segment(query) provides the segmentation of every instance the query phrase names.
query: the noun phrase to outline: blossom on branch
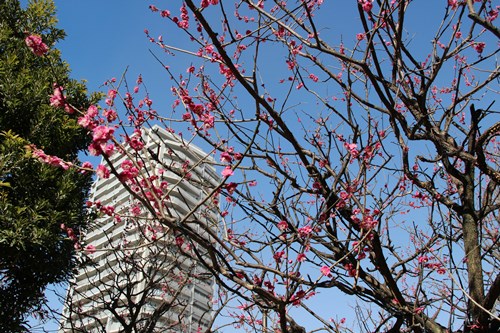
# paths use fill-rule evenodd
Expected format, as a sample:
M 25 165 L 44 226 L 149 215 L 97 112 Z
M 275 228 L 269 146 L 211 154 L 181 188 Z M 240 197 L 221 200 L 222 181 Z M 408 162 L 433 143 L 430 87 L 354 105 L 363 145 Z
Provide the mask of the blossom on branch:
M 231 176 L 235 173 L 234 172 L 230 166 L 226 166 L 224 170 L 221 172 L 222 176 L 227 177 Z
M 30 35 L 25 38 L 25 42 L 28 47 L 31 51 L 31 52 L 37 56 L 42 56 L 48 52 L 48 48 L 46 44 L 44 43 L 43 42 L 41 37 L 37 35 Z
M 67 162 L 56 156 L 47 155 L 42 149 L 35 148 L 33 145 L 28 148 L 32 150 L 32 156 L 36 158 L 42 162 L 48 164 L 52 166 L 63 168 L 65 170 L 69 169 L 69 168 L 74 165 L 70 162 Z

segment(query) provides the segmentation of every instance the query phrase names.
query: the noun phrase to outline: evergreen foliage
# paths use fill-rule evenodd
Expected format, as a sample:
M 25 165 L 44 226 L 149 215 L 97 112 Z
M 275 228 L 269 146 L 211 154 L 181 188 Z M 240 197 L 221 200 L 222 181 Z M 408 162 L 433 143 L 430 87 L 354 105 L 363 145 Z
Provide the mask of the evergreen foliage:
M 43 315 L 44 290 L 48 284 L 63 282 L 69 278 L 76 264 L 74 244 L 61 228 L 62 224 L 78 232 L 86 223 L 84 205 L 90 185 L 90 176 L 82 174 L 76 170 L 67 171 L 40 163 L 30 155 L 30 144 L 42 148 L 47 154 L 56 155 L 68 161 L 78 163 L 77 154 L 88 145 L 88 138 L 84 130 L 77 124 L 77 115 L 50 106 L 49 97 L 52 93 L 54 83 L 64 87 L 68 103 L 80 107 L 86 107 L 90 103 L 84 84 L 70 79 L 68 66 L 61 58 L 60 52 L 52 46 L 64 37 L 64 32 L 56 27 L 55 8 L 53 2 L 48 0 L 31 1 L 26 9 L 22 9 L 18 0 L 0 1 L 0 316 L 0 332 L 14 332 L 26 330 L 26 317 L 31 314 Z M 40 58 L 32 53 L 23 40 L 29 34 L 39 35 L 51 50 Z

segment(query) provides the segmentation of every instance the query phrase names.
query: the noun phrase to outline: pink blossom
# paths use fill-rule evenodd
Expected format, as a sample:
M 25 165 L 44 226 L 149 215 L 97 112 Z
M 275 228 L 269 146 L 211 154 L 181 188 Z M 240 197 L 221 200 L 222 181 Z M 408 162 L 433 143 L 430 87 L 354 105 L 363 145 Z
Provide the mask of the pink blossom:
M 98 108 L 94 105 L 90 105 L 87 110 L 86 115 L 87 115 L 92 118 L 96 117 L 98 114 Z
M 94 156 L 98 156 L 102 153 L 102 149 L 101 149 L 100 145 L 94 142 L 93 142 L 87 148 L 90 154 L 90 155 Z
M 125 160 L 121 165 L 122 169 L 123 169 L 121 173 L 120 174 L 120 179 L 125 181 L 130 180 L 138 176 L 139 174 L 139 170 L 134 166 L 133 162 L 129 160 Z
M 93 129 L 93 140 L 96 142 L 105 142 L 112 138 L 112 136 L 114 132 L 114 128 L 110 127 L 102 126 L 98 126 Z
M 236 189 L 237 188 L 237 184 L 233 182 L 231 182 L 225 186 L 226 189 L 230 195 L 232 195 Z
M 277 225 L 278 229 L 282 231 L 284 231 L 288 229 L 288 225 L 287 221 L 284 220 L 280 221 Z
M 303 227 L 298 229 L 299 237 L 304 238 L 308 236 L 313 230 L 311 227 L 312 226 L 305 226 Z
M 346 143 L 344 145 L 349 151 L 353 150 L 357 148 L 357 144 L 351 143 L 350 144 Z
M 486 45 L 484 42 L 476 42 L 472 44 L 472 46 L 476 51 L 477 53 L 481 54 L 483 52 Z
M 84 128 L 91 128 L 93 122 L 92 118 L 91 118 L 86 115 L 83 116 L 78 118 L 78 124 Z
M 41 37 L 37 35 L 30 35 L 25 38 L 25 42 L 29 49 L 37 56 L 41 56 L 47 53 L 48 52 L 48 48 L 46 44 L 44 43 L 43 42 Z
M 414 312 L 417 314 L 421 314 L 424 310 L 425 309 L 422 305 L 421 307 L 418 307 L 414 309 Z
M 115 145 L 111 143 L 107 144 L 102 144 L 101 146 L 101 150 L 102 154 L 109 157 L 110 156 L 114 153 L 115 149 Z
M 365 12 L 369 12 L 371 11 L 373 7 L 372 0 L 359 0 L 358 2 L 361 4 L 362 8 Z
M 359 156 L 359 152 L 357 149 L 357 144 L 353 143 L 350 143 L 350 144 L 346 142 L 345 144 L 344 142 L 344 147 L 348 150 L 351 155 L 352 158 L 355 159 Z
M 353 264 L 349 263 L 347 264 L 345 264 L 344 267 L 348 273 L 349 276 L 353 277 L 357 275 L 357 270 L 354 266 Z
M 117 93 L 117 91 L 113 89 L 110 89 L 108 92 L 107 96 L 109 97 L 107 98 L 114 99 L 116 97 Z
M 111 109 L 105 109 L 103 112 L 104 115 L 108 121 L 109 122 L 111 122 L 117 119 L 118 117 L 118 116 L 115 110 Z
M 35 148 L 32 152 L 32 156 L 36 158 L 40 161 L 49 165 L 62 168 L 67 171 L 73 164 L 69 162 L 67 162 L 56 156 L 47 155 L 44 151 L 40 149 Z
M 440 268 L 438 268 L 437 271 L 438 274 L 442 275 L 446 273 L 446 269 L 442 267 Z
M 208 113 L 205 113 L 200 116 L 200 120 L 202 120 L 204 124 L 204 128 L 207 129 L 213 128 L 214 126 L 215 121 L 215 117 L 212 115 Z
M 94 245 L 90 244 L 86 246 L 85 249 L 85 250 L 87 254 L 91 254 L 95 253 L 96 249 Z
M 283 260 L 281 259 L 286 259 L 285 251 L 277 251 L 273 256 L 273 257 L 277 263 L 279 263 Z
M 314 82 L 318 82 L 319 78 L 314 74 L 310 73 L 312 74 L 309 74 L 309 78 Z
M 98 176 L 105 179 L 110 177 L 110 172 L 107 167 L 101 164 L 97 167 L 96 173 Z
M 298 290 L 297 293 L 290 298 L 290 301 L 292 301 L 292 305 L 293 305 L 297 306 L 301 304 L 301 300 L 306 296 L 306 293 L 302 290 Z
M 65 89 L 61 86 L 57 86 L 55 83 L 53 93 L 50 97 L 50 105 L 57 108 L 62 108 L 66 105 L 65 98 L 63 94 L 63 91 Z
M 499 11 L 496 9 L 491 9 L 493 10 L 489 11 L 487 19 L 491 22 L 497 19 L 499 14 Z M 500 6 L 497 6 L 498 9 Z
M 129 137 L 126 138 L 127 142 L 133 150 L 139 151 L 144 147 L 144 143 L 141 138 L 140 133 L 138 135 L 136 132 L 133 136 Z
M 231 163 L 233 159 L 231 155 L 227 152 L 222 152 L 220 156 L 220 158 L 221 162 L 230 163 Z
M 304 262 L 306 259 L 306 255 L 303 253 L 299 253 L 297 256 L 297 261 L 300 262 Z
M 96 106 L 95 105 L 91 105 L 87 110 L 87 111 L 84 115 L 84 116 L 78 118 L 78 124 L 83 127 L 88 129 L 92 129 L 96 126 L 96 122 L 94 118 L 98 115 L 98 110 Z
M 87 162 L 82 163 L 81 168 L 84 169 L 93 169 L 93 165 L 88 161 L 85 161 Z
M 322 274 L 323 275 L 329 277 L 331 276 L 331 271 L 330 267 L 329 267 L 325 265 L 326 266 L 322 266 L 320 270 Z
M 137 204 L 134 205 L 129 209 L 130 213 L 134 216 L 139 216 L 141 213 L 141 209 L 139 205 Z
M 360 41 L 364 40 L 366 36 L 365 33 L 359 33 L 356 35 L 356 39 L 359 41 Z
M 226 166 L 224 170 L 221 172 L 222 176 L 227 177 L 231 176 L 235 173 L 234 172 L 230 166 Z
M 312 186 L 313 188 L 314 189 L 318 191 L 321 190 L 322 186 L 320 182 L 319 181 L 315 181 Z
M 344 191 L 340 192 L 340 195 L 339 195 L 342 200 L 346 200 L 350 199 L 351 195 L 352 196 L 351 194 Z
M 448 5 L 452 7 L 451 8 L 454 10 L 457 9 L 458 5 L 459 5 L 459 1 L 457 0 L 448 0 Z

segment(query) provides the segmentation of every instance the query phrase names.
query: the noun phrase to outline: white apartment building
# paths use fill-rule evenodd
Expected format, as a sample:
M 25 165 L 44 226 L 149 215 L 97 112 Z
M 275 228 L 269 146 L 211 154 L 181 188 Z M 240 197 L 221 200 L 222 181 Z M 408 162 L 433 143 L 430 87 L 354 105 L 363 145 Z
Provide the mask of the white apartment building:
M 131 212 L 138 202 L 114 176 L 107 179 L 98 178 L 92 187 L 91 202 L 100 202 L 100 212 L 91 229 L 85 233 L 85 244 L 92 249 L 87 265 L 78 271 L 69 289 L 62 316 L 60 332 L 156 332 L 189 333 L 204 332 L 212 320 L 211 305 L 213 290 L 213 280 L 197 261 L 184 256 L 179 249 L 189 246 L 189 241 L 174 235 L 143 208 L 140 214 Z M 185 142 L 180 138 L 155 125 L 151 129 L 143 130 L 142 140 L 148 153 L 138 155 L 144 162 L 140 177 L 148 178 L 159 187 L 167 188 L 168 194 L 161 197 L 161 205 L 165 212 L 181 221 L 184 216 L 198 206 L 193 215 L 203 223 L 216 229 L 217 215 L 210 197 L 205 204 L 198 205 L 207 197 L 220 181 L 211 163 L 213 159 L 198 148 Z M 119 173 L 123 161 L 131 158 L 126 154 L 135 154 L 131 148 L 125 153 L 116 153 L 110 157 L 114 166 Z M 142 183 L 131 186 L 132 190 L 142 194 L 148 190 Z M 190 181 L 181 175 L 190 172 Z M 114 207 L 114 212 L 106 211 L 108 205 Z

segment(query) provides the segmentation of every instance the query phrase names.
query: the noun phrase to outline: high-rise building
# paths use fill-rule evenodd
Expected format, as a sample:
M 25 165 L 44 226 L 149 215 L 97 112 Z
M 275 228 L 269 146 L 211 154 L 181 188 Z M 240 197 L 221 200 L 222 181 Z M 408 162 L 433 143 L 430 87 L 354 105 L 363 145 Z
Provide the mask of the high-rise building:
M 114 153 L 109 159 L 119 174 L 125 170 L 137 174 L 136 181 L 128 182 L 130 193 L 116 177 L 98 178 L 92 188 L 91 199 L 98 214 L 91 228 L 84 233 L 84 242 L 89 254 L 86 265 L 79 270 L 69 288 L 62 316 L 60 332 L 190 332 L 204 331 L 212 320 L 211 303 L 213 291 L 213 280 L 197 260 L 185 253 L 192 253 L 189 240 L 173 233 L 155 216 L 146 210 L 147 205 L 167 216 L 174 217 L 181 223 L 187 214 L 204 225 L 215 229 L 217 216 L 212 198 L 207 198 L 220 181 L 212 165 L 213 158 L 181 138 L 157 126 L 144 130 L 141 136 L 132 137 L 124 151 Z M 140 153 L 133 149 L 134 145 L 144 146 Z M 142 165 L 128 162 L 133 160 L 142 161 Z M 197 225 L 199 232 L 203 233 L 203 227 Z

